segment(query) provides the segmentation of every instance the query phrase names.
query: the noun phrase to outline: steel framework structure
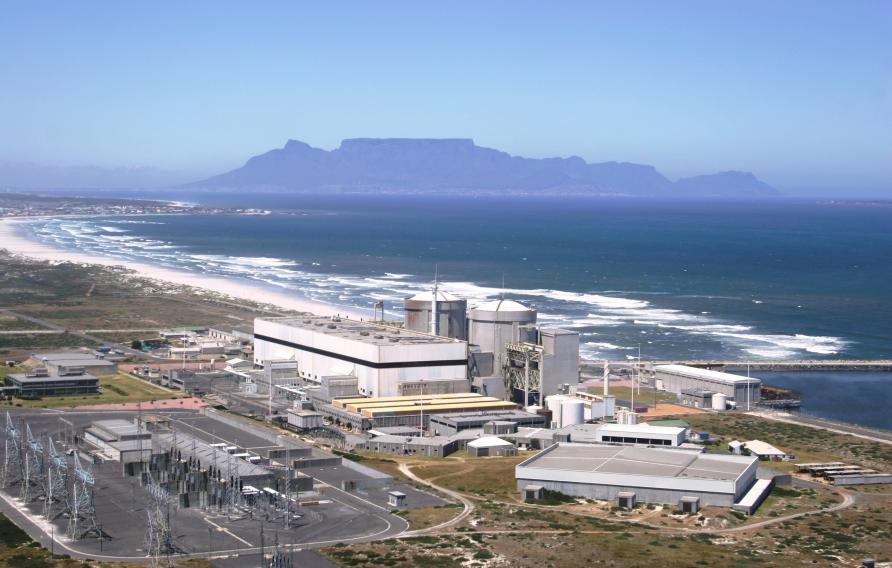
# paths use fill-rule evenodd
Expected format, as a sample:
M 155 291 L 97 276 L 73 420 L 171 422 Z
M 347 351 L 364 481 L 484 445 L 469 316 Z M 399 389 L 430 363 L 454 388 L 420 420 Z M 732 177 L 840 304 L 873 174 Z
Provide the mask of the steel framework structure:
M 48 436 L 47 441 L 47 470 L 44 507 L 44 516 L 48 521 L 70 513 L 69 465 L 65 455 L 58 452 L 52 438 Z M 61 511 L 55 511 L 56 503 L 62 506 Z
M 5 437 L 5 444 L 4 461 L 2 473 L 2 486 L 5 488 L 22 481 L 23 466 L 22 447 L 22 437 L 21 432 L 16 426 L 8 411 L 6 414 Z
M 74 464 L 73 488 L 70 498 L 70 514 L 68 528 L 68 537 L 75 540 L 91 535 L 103 539 L 103 534 L 97 520 L 94 497 L 95 478 L 91 467 L 83 468 L 79 453 L 75 451 Z
M 541 402 L 541 366 L 543 347 L 537 344 L 525 343 L 506 343 L 506 356 L 503 368 L 503 374 L 505 382 L 506 396 L 510 399 L 516 389 L 524 392 L 524 407 L 530 406 L 530 393 L 538 393 Z

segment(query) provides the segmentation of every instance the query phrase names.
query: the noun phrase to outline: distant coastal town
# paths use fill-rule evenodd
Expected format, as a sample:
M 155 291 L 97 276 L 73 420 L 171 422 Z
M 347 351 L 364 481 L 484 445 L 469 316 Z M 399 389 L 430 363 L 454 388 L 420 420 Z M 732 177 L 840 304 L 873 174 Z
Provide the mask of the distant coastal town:
M 38 217 L 68 215 L 168 215 L 172 214 L 243 215 L 267 215 L 272 212 L 263 209 L 210 207 L 178 202 L 131 199 L 44 195 L 25 193 L 0 192 L 0 217 Z

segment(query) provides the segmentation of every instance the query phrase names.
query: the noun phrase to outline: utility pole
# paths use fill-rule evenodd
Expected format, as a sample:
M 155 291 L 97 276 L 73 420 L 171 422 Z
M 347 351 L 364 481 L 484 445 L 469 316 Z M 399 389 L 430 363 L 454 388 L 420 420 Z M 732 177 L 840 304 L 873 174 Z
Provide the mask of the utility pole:
M 746 384 L 747 392 L 747 411 L 750 411 L 751 386 L 750 377 L 750 363 L 747 359 L 747 386 Z

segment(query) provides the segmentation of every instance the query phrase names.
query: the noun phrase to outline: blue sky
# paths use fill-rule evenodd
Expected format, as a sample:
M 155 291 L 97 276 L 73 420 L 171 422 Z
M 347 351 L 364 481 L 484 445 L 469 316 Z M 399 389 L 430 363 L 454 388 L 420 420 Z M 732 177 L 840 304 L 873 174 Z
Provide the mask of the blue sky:
M 350 2 L 50 2 L 4 1 L 0 31 L 0 161 L 31 161 L 48 164 L 149 165 L 200 176 L 236 167 L 249 157 L 295 138 L 329 150 L 348 137 L 472 137 L 479 144 L 530 157 L 578 155 L 589 161 L 617 160 L 652 164 L 671 178 L 728 169 L 746 169 L 782 189 L 831 188 L 892 188 L 892 1 L 641 2 L 362 1 Z

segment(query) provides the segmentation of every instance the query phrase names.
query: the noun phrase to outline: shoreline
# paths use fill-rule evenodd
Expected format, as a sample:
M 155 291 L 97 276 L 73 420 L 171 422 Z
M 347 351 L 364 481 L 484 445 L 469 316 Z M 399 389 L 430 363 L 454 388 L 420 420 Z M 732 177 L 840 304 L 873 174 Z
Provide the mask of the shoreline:
M 6 249 L 11 255 L 37 260 L 55 262 L 67 262 L 125 268 L 144 278 L 190 287 L 243 300 L 272 305 L 282 309 L 311 313 L 326 316 L 340 316 L 361 319 L 370 316 L 356 308 L 328 304 L 308 299 L 296 293 L 283 293 L 249 281 L 203 274 L 157 266 L 142 262 L 68 250 L 43 243 L 28 237 L 22 227 L 30 222 L 56 217 L 14 217 L 0 218 L 0 249 Z

